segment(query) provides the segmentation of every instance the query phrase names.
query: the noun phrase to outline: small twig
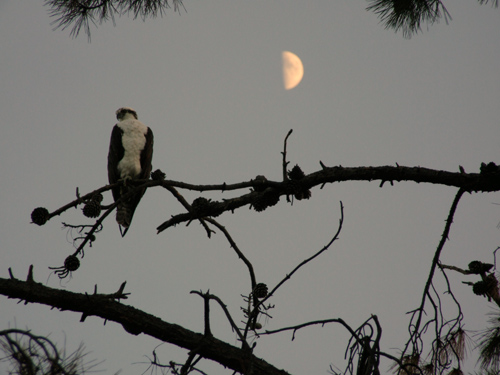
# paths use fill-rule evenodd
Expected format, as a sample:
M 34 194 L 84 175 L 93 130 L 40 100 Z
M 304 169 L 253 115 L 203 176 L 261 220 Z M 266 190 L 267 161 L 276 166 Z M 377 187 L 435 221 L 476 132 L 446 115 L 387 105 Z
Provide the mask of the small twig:
M 227 307 L 222 301 L 220 298 L 212 294 L 199 292 L 200 291 L 192 291 L 189 293 L 194 294 L 196 294 L 200 296 L 205 299 L 212 299 L 216 301 L 221 307 L 225 314 L 231 326 L 238 336 L 242 343 L 243 349 L 247 349 L 249 350 L 250 348 L 248 344 L 241 333 L 240 329 L 238 328 L 227 309 Z
M 248 269 L 250 275 L 251 283 L 251 290 L 255 289 L 256 283 L 256 279 L 254 271 L 253 266 L 249 260 L 245 256 L 238 247 L 224 226 L 223 226 L 215 220 L 211 218 L 205 218 L 205 220 L 218 228 L 226 237 L 229 243 L 231 248 L 235 251 L 239 258 L 244 262 Z
M 82 252 L 85 245 L 89 242 L 92 237 L 92 236 L 102 224 L 102 223 L 107 216 L 113 211 L 121 200 L 118 200 L 118 201 L 111 205 L 100 217 L 92 227 L 90 231 L 87 233 L 85 238 L 73 254 L 75 256 Z M 131 194 L 126 194 L 128 195 L 124 195 L 122 199 L 127 197 Z
M 208 298 L 204 298 L 204 326 L 205 324 L 204 335 L 207 337 L 211 337 L 212 335 L 210 325 L 210 302 Z
M 325 324 L 332 323 L 338 323 L 344 326 L 354 337 L 356 336 L 354 331 L 344 320 L 340 318 L 330 319 L 312 321 L 293 326 L 285 327 L 279 329 L 273 330 L 266 330 L 263 332 L 259 332 L 259 335 L 269 335 L 286 331 L 293 330 L 292 342 L 295 338 L 295 334 L 299 329 L 310 326 L 315 325 L 320 325 L 324 326 Z
M 188 358 L 184 364 L 181 368 L 181 370 L 180 374 L 183 375 L 187 375 L 201 358 L 199 356 L 197 360 L 194 360 L 197 354 L 197 350 L 193 350 L 195 351 L 190 351 L 188 355 Z
M 308 258 L 303 261 L 293 269 L 290 273 L 286 275 L 284 279 L 277 284 L 268 294 L 265 298 L 260 301 L 259 305 L 261 305 L 275 293 L 277 289 L 283 285 L 286 281 L 290 279 L 292 275 L 296 272 L 303 266 L 311 261 L 330 248 L 333 242 L 337 240 L 342 228 L 343 223 L 344 219 L 344 214 L 343 210 L 344 208 L 341 200 L 340 205 L 341 216 L 339 220 L 339 225 L 336 233 L 327 245 L 326 245 L 312 256 Z
M 293 130 L 294 129 L 290 129 L 285 138 L 284 143 L 284 151 L 282 152 L 283 158 L 282 169 L 283 167 L 283 181 L 287 181 L 288 180 L 287 171 L 287 165 L 290 163 L 286 161 L 286 157 L 287 151 L 286 152 L 287 146 L 287 141 L 290 135 L 292 134 Z
M 163 187 L 169 191 L 183 206 L 188 212 L 192 212 L 192 210 L 191 206 L 179 192 L 173 186 L 169 186 L 163 185 Z M 198 218 L 198 219 L 205 229 L 209 238 L 211 237 L 211 231 L 208 227 L 203 218 Z
M 119 186 L 123 183 L 119 182 L 114 184 L 104 186 L 89 193 L 81 197 L 79 196 L 78 187 L 77 190 L 77 199 L 67 204 L 56 210 L 49 215 L 49 219 L 55 216 L 57 216 L 64 212 L 70 208 L 75 207 L 87 200 L 91 199 L 94 195 L 110 190 L 115 187 Z
M 466 275 L 474 274 L 474 273 L 468 270 L 464 270 L 458 267 L 449 265 L 444 265 L 446 264 L 439 263 L 438 266 L 440 268 L 443 270 L 444 269 L 449 269 L 463 274 Z

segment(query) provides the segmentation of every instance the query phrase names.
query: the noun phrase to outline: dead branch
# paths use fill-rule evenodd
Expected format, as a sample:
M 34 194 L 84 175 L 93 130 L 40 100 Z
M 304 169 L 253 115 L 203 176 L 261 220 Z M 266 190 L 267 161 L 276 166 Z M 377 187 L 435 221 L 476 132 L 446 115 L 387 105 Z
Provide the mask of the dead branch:
M 64 311 L 64 310 L 82 313 L 86 317 L 95 316 L 121 324 L 127 332 L 137 335 L 143 333 L 164 342 L 170 343 L 189 350 L 197 349 L 199 355 L 217 362 L 237 372 L 245 373 L 245 368 L 251 364 L 255 374 L 268 374 L 287 375 L 285 371 L 277 369 L 268 363 L 245 350 L 235 347 L 217 339 L 193 332 L 177 325 L 166 322 L 157 317 L 130 306 L 125 305 L 112 299 L 108 295 L 94 294 L 83 294 L 50 288 L 33 281 L 23 281 L 15 279 L 6 279 L 0 278 L 0 294 L 29 303 L 40 303 Z
M 441 303 L 437 304 L 433 302 L 430 292 L 435 271 L 439 264 L 441 253 L 447 240 L 456 210 L 459 202 L 461 198 L 466 191 L 464 188 L 460 188 L 456 194 L 450 209 L 443 232 L 432 262 L 430 272 L 425 285 L 420 306 L 412 312 L 412 314 L 409 325 L 410 337 L 402 352 L 401 358 L 404 357 L 409 346 L 413 343 L 413 351 L 412 355 L 420 354 L 419 344 L 421 341 L 420 337 L 431 322 L 435 322 L 436 326 L 436 340 L 440 340 L 439 333 L 443 324 L 438 324 L 438 316 L 442 316 L 440 309 Z M 435 312 L 433 318 L 427 322 L 421 327 L 423 317 L 425 313 L 425 304 L 428 300 L 433 305 Z M 439 297 L 436 292 L 435 295 Z

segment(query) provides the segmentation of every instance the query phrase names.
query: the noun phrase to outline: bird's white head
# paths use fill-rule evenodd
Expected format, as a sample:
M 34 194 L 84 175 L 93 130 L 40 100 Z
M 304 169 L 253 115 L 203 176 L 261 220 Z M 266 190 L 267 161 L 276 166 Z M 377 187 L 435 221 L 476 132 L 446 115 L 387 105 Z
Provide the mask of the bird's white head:
M 121 107 L 123 108 L 119 108 L 116 112 L 116 116 L 119 121 L 122 121 L 128 118 L 133 117 L 134 119 L 138 119 L 138 117 L 136 111 L 131 108 L 127 107 Z

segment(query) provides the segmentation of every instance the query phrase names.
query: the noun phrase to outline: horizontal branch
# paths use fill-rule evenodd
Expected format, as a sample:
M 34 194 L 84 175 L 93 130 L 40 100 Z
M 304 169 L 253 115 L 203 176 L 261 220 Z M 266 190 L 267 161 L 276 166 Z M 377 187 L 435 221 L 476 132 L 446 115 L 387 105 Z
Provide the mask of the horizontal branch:
M 33 281 L 31 270 L 26 282 L 13 278 L 8 279 L 0 278 L 0 294 L 29 303 L 37 303 L 47 305 L 60 310 L 67 310 L 82 313 L 82 321 L 89 316 L 95 316 L 121 324 L 127 332 L 136 335 L 143 333 L 162 341 L 190 350 L 196 350 L 200 356 L 214 361 L 237 372 L 245 373 L 251 368 L 253 374 L 272 374 L 287 375 L 285 371 L 277 369 L 263 360 L 254 356 L 251 352 L 233 346 L 215 338 L 193 332 L 178 325 L 165 322 L 159 318 L 135 308 L 116 301 L 112 298 L 116 293 L 111 295 L 97 294 L 83 294 L 50 288 Z
M 390 182 L 412 181 L 418 183 L 429 183 L 463 188 L 467 191 L 488 192 L 500 190 L 500 172 L 490 173 L 478 173 L 452 172 L 421 167 L 390 166 L 368 167 L 344 167 L 340 166 L 328 167 L 321 163 L 322 169 L 305 176 L 300 182 L 309 188 L 328 183 L 347 181 L 374 181 L 379 180 L 383 183 Z M 238 190 L 244 188 L 257 187 L 264 188 L 268 187 L 279 188 L 284 186 L 287 182 L 277 182 L 269 180 L 254 179 L 249 181 L 231 184 L 224 183 L 220 184 L 199 185 L 170 180 L 156 181 L 150 181 L 146 186 L 153 186 L 157 185 L 172 186 L 183 189 L 197 191 L 221 191 Z
M 218 191 L 223 192 L 231 190 L 252 189 L 250 192 L 234 198 L 206 202 L 202 209 L 192 210 L 187 202 L 183 203 L 188 212 L 175 215 L 157 227 L 158 233 L 178 224 L 206 217 L 215 217 L 227 211 L 231 211 L 247 205 L 264 204 L 259 211 L 277 203 L 281 195 L 294 195 L 297 191 L 311 193 L 307 190 L 319 185 L 322 189 L 325 184 L 346 181 L 380 181 L 380 188 L 387 182 L 412 181 L 418 183 L 429 183 L 460 188 L 465 192 L 487 192 L 500 191 L 500 167 L 492 163 L 481 167 L 481 173 L 466 173 L 460 166 L 460 172 L 451 172 L 418 167 L 389 166 L 371 167 L 356 167 L 348 168 L 340 166 L 327 167 L 321 162 L 322 169 L 305 176 L 297 180 L 288 180 L 280 182 L 268 180 L 264 177 L 252 179 L 248 181 L 230 184 L 225 183 L 219 184 L 199 185 L 170 180 L 139 180 L 131 182 L 137 189 L 151 188 L 161 186 L 170 191 L 174 188 L 203 192 L 208 191 Z M 50 214 L 49 218 L 60 214 L 69 208 L 76 206 L 95 194 L 111 189 L 115 185 L 107 185 L 73 201 Z
M 380 180 L 382 184 L 388 182 L 412 181 L 418 183 L 429 183 L 462 188 L 467 191 L 485 192 L 496 191 L 500 190 L 500 173 L 475 173 L 451 172 L 420 167 L 389 166 L 371 167 L 363 167 L 345 168 L 341 166 L 329 167 L 325 167 L 322 163 L 323 169 L 307 176 L 301 181 L 309 187 L 327 183 L 361 180 L 367 181 Z
M 256 190 L 238 197 L 217 202 L 212 202 L 202 214 L 194 215 L 190 213 L 177 214 L 156 228 L 159 233 L 172 226 L 204 216 L 217 216 L 226 211 L 232 211 L 240 207 L 251 204 L 271 191 L 279 196 L 290 194 L 290 183 L 300 184 L 301 188 L 308 189 L 319 185 L 323 186 L 327 183 L 346 181 L 368 181 L 381 180 L 380 187 L 388 180 L 391 184 L 395 181 L 412 181 L 418 183 L 429 183 L 457 187 L 469 192 L 488 192 L 500 190 L 500 173 L 472 173 L 468 174 L 461 171 L 456 173 L 419 167 L 386 166 L 376 167 L 363 167 L 345 168 L 341 166 L 327 167 L 321 162 L 323 169 L 305 176 L 298 181 L 289 181 L 277 182 L 264 179 L 257 179 L 234 184 L 204 185 L 196 185 L 167 180 L 161 181 L 151 181 L 146 184 L 148 186 L 163 185 L 164 187 L 173 186 L 183 189 L 199 191 L 219 191 L 234 190 L 252 187 Z

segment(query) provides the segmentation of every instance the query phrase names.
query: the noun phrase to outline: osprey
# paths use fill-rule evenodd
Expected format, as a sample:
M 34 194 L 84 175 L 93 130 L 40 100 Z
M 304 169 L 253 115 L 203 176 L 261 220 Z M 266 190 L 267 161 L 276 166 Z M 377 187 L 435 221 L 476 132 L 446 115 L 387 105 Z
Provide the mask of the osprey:
M 111 136 L 108 158 L 108 175 L 109 183 L 113 184 L 119 181 L 123 181 L 123 185 L 112 188 L 112 194 L 115 202 L 121 199 L 121 197 L 134 189 L 134 186 L 127 185 L 127 181 L 139 179 L 149 179 L 152 167 L 153 135 L 152 130 L 138 120 L 137 112 L 130 108 L 124 107 L 116 110 L 116 115 L 118 122 L 113 128 Z M 134 212 L 146 190 L 142 188 L 130 197 L 120 201 L 117 206 L 116 220 L 119 226 L 122 237 L 126 234 L 131 223 Z

